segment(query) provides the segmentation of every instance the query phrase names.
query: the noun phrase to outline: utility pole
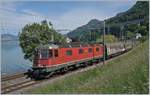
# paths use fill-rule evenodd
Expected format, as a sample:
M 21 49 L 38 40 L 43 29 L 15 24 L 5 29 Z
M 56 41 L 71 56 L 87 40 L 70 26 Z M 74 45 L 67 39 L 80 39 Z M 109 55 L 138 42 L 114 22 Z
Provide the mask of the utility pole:
M 105 64 L 105 21 L 104 19 L 104 23 L 103 36 L 103 64 Z
M 51 40 L 53 43 L 54 41 L 54 34 L 53 36 L 54 33 L 52 31 Z
M 104 25 L 103 28 L 103 64 L 105 64 L 105 19 L 103 25 Z M 92 30 L 101 30 L 101 28 L 89 28 Z M 91 31 L 90 34 L 91 36 Z M 91 37 L 92 39 L 92 36 Z

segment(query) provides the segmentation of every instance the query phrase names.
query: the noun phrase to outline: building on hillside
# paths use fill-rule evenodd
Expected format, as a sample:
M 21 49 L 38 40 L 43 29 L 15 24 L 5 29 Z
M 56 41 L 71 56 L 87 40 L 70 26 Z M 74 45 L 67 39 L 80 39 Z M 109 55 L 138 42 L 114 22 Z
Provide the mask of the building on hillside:
M 138 39 L 142 37 L 143 36 L 139 33 L 136 33 L 136 39 Z
M 67 43 L 71 43 L 73 41 L 68 37 L 66 37 L 66 41 Z

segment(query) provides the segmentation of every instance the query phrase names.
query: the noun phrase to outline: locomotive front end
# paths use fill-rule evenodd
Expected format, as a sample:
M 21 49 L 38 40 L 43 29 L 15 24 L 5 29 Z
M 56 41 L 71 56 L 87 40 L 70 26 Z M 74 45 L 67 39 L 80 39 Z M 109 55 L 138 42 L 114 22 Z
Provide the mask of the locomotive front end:
M 51 63 L 52 54 L 52 50 L 50 49 L 40 49 L 35 53 L 33 63 L 33 68 L 43 68 L 50 65 Z
M 36 48 L 34 53 L 33 64 L 32 69 L 29 69 L 28 72 L 28 77 L 35 79 L 42 78 L 46 76 L 48 74 L 47 69 L 47 68 L 51 67 L 53 63 L 52 62 L 53 58 L 52 54 L 53 56 L 53 48 L 52 47 L 47 45 L 48 46 L 41 46 Z

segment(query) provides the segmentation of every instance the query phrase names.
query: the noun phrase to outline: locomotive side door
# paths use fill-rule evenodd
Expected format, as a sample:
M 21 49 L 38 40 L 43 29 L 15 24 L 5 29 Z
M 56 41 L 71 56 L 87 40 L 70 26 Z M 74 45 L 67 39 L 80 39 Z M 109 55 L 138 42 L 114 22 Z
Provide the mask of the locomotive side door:
M 52 48 L 51 50 L 50 48 L 49 53 L 50 65 L 53 65 L 54 57 L 53 58 L 54 53 Z
M 52 63 L 53 65 L 57 65 L 59 63 L 59 59 L 58 55 L 59 57 L 58 50 L 59 49 L 53 49 L 53 59 Z
M 93 54 L 92 55 L 92 60 L 94 57 L 94 46 L 92 46 L 92 50 Z

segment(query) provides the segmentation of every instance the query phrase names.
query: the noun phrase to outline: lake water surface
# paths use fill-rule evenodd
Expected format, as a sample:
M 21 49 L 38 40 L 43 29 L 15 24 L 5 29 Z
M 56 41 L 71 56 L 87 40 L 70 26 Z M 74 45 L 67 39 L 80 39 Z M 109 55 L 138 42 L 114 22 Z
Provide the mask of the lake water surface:
M 23 72 L 27 70 L 27 69 L 31 67 L 31 65 L 32 65 L 30 61 L 24 59 L 23 54 L 23 53 L 20 46 L 19 45 L 19 41 L 10 41 L 6 42 L 1 42 L 1 72 L 2 76 L 7 75 L 9 75 L 15 73 Z

